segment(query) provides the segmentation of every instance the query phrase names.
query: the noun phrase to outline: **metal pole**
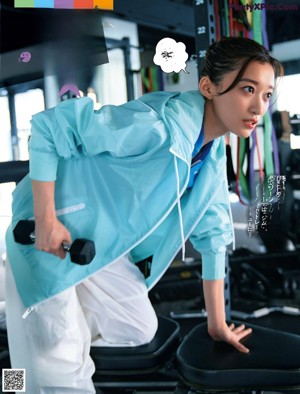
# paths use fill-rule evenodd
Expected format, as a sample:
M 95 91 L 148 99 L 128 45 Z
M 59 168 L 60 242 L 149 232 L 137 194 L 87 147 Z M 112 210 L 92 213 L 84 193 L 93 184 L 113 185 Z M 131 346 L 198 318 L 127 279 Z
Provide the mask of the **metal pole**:
M 195 27 L 195 41 L 197 58 L 198 66 L 198 73 L 200 77 L 202 68 L 202 60 L 205 56 L 206 50 L 216 39 L 216 29 L 214 8 L 212 0 L 194 0 Z
M 11 128 L 12 153 L 13 159 L 14 160 L 19 160 L 19 149 L 17 131 L 16 111 L 15 104 L 15 96 L 14 92 L 10 89 L 8 89 L 8 98 L 9 112 Z
M 225 258 L 225 271 L 226 275 L 224 281 L 224 291 L 225 307 L 226 319 L 229 320 L 231 319 L 231 304 L 230 285 L 230 275 L 229 258 L 228 253 L 226 253 Z
M 124 57 L 125 75 L 126 79 L 127 95 L 127 100 L 129 101 L 134 99 L 134 85 L 132 68 L 131 64 L 130 47 L 130 42 L 128 37 L 124 37 L 122 40 L 122 45 L 121 47 L 123 51 Z
M 219 15 L 215 15 L 214 8 L 214 2 L 211 0 L 194 0 L 195 26 L 195 41 L 197 57 L 198 69 L 198 74 L 200 78 L 203 67 L 202 61 L 206 54 L 206 50 L 211 44 L 217 40 L 216 33 L 216 18 Z M 230 320 L 231 311 L 230 288 L 230 284 L 229 261 L 228 253 L 226 253 L 225 260 L 226 273 L 226 277 L 224 283 L 224 292 L 225 304 L 226 318 Z

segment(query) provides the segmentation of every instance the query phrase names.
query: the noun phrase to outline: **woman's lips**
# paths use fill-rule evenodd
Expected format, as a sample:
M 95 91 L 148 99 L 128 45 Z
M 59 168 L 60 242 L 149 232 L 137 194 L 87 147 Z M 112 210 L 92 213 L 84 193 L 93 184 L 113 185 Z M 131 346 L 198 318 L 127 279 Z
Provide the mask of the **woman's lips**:
M 257 123 L 257 121 L 255 120 L 243 120 L 243 122 L 246 127 L 251 129 L 255 128 L 255 127 Z

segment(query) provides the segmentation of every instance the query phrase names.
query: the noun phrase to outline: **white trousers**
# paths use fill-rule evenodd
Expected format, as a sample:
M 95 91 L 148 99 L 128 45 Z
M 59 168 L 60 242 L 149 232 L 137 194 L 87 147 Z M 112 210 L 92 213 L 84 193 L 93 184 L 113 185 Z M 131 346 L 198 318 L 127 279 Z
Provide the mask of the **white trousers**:
M 8 261 L 6 265 L 6 304 L 8 339 L 12 368 L 26 368 L 26 394 L 61 394 L 70 393 L 91 394 L 96 392 L 91 378 L 95 371 L 95 366 L 89 354 L 91 346 L 135 346 L 150 342 L 153 338 L 157 329 L 157 317 L 148 297 L 148 293 L 143 276 L 137 267 L 129 261 L 128 257 L 124 257 L 95 274 L 78 285 L 36 306 L 24 320 L 22 316 L 26 310 L 18 294 L 12 273 Z

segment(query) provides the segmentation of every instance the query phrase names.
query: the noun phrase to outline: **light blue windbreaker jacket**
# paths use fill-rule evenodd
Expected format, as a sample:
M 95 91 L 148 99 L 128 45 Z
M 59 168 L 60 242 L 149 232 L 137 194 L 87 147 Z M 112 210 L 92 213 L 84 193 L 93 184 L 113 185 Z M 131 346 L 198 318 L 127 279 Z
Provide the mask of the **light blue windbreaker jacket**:
M 93 111 L 93 102 L 89 98 L 73 99 L 61 103 L 55 107 L 35 115 L 32 120 L 32 135 L 30 141 L 30 173 L 18 185 L 13 194 L 13 214 L 12 223 L 6 234 L 7 252 L 18 290 L 25 306 L 30 307 L 47 299 L 80 282 L 103 267 L 130 252 L 134 263 L 153 255 L 151 275 L 146 281 L 149 288 L 153 287 L 165 272 L 187 238 L 202 255 L 203 279 L 219 279 L 225 276 L 225 258 L 226 246 L 232 242 L 233 234 L 227 187 L 225 146 L 223 137 L 216 139 L 191 189 L 187 190 L 192 152 L 201 128 L 204 109 L 204 100 L 198 90 L 184 93 L 152 93 L 120 106 L 107 105 L 97 111 Z M 12 230 L 20 219 L 33 218 L 33 205 L 31 179 L 43 181 L 56 181 L 55 201 L 58 218 L 71 231 L 72 239 L 85 238 L 95 241 L 96 255 L 90 264 L 82 266 L 72 263 L 69 256 L 62 260 L 55 256 L 35 249 L 34 245 L 21 245 L 14 242 Z

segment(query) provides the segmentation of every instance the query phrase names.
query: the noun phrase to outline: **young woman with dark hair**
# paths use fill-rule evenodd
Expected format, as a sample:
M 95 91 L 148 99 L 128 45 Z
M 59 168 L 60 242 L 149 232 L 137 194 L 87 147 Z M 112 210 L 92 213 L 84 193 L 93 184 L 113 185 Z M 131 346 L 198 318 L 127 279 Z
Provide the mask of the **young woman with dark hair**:
M 226 38 L 211 45 L 207 52 L 198 90 L 184 93 L 152 93 L 118 107 L 108 105 L 95 112 L 90 98 L 71 99 L 33 117 L 30 145 L 30 174 L 16 188 L 13 198 L 13 221 L 7 232 L 7 322 L 12 368 L 26 368 L 28 393 L 64 394 L 68 392 L 95 393 L 92 381 L 94 366 L 89 354 L 91 344 L 101 346 L 136 346 L 151 341 L 157 329 L 157 319 L 147 294 L 164 273 L 180 249 L 188 237 L 202 256 L 202 274 L 209 333 L 214 340 L 227 342 L 243 353 L 250 351 L 240 341 L 252 331 L 243 326 L 226 325 L 224 299 L 225 253 L 234 236 L 227 188 L 225 147 L 223 136 L 229 131 L 240 137 L 249 137 L 257 123 L 267 110 L 281 66 L 264 47 L 249 39 L 241 38 Z M 92 239 L 96 246 L 96 256 L 90 264 L 83 266 L 72 264 L 61 245 L 78 237 Z M 35 247 L 19 245 L 13 239 L 12 231 L 18 220 L 33 217 L 35 221 L 36 235 Z M 145 278 L 135 264 L 151 255 L 152 262 L 150 277 Z

